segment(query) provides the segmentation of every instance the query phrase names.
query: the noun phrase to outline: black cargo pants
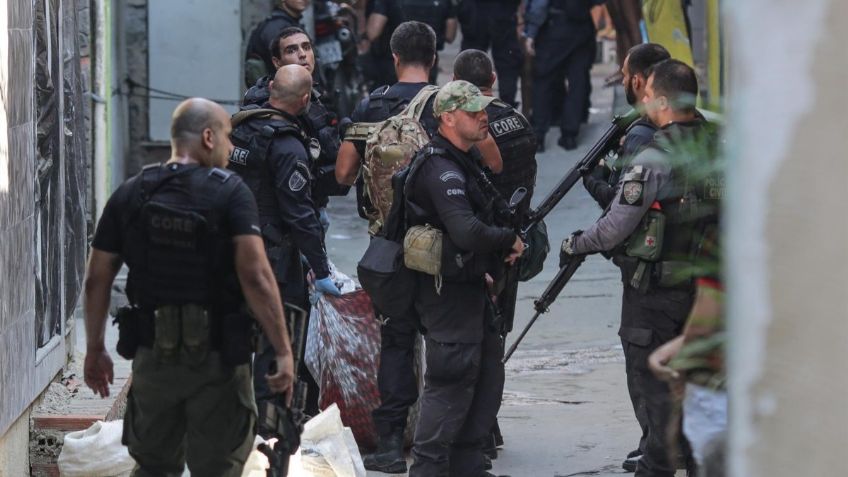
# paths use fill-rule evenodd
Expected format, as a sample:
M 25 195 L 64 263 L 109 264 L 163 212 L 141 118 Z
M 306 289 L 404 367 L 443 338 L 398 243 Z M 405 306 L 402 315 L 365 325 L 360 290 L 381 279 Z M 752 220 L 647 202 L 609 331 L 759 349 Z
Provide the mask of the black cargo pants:
M 494 64 L 498 80 L 499 98 L 515 107 L 518 81 L 524 62 L 523 52 L 518 41 L 517 28 L 517 16 L 518 2 L 497 0 L 493 1 L 474 0 L 462 2 L 459 19 L 461 23 L 463 36 L 461 50 L 474 49 L 486 52 L 491 47 Z
M 384 436 L 397 432 L 404 433 L 410 408 L 418 400 L 418 383 L 414 371 L 414 358 L 415 342 L 418 335 L 418 321 L 415 317 L 386 318 L 377 314 L 382 319 L 381 334 L 380 364 L 378 372 L 378 387 L 381 401 L 380 406 L 372 411 L 372 415 L 378 435 Z
M 482 343 L 475 344 L 453 343 L 441 343 L 429 338 L 425 339 L 426 357 L 425 388 L 421 398 L 421 405 L 413 450 L 414 462 L 409 473 L 409 477 L 478 477 L 484 475 L 483 447 L 488 440 L 500 406 L 504 383 L 503 344 L 501 337 L 491 330 L 486 330 Z
M 561 15 L 555 15 L 550 17 L 535 41 L 536 55 L 534 59 L 533 94 L 533 127 L 540 141 L 543 140 L 554 119 L 554 112 L 557 93 L 565 79 L 568 83 L 568 88 L 562 100 L 562 114 L 560 120 L 560 127 L 562 136 L 576 137 L 587 108 L 587 99 L 591 91 L 590 70 L 594 61 L 596 50 L 594 27 L 591 22 L 587 24 L 570 22 Z
M 624 348 L 628 388 L 638 417 L 642 410 L 647 430 L 642 457 L 637 465 L 636 477 L 674 477 L 677 462 L 671 458 L 673 449 L 668 446 L 668 430 L 672 409 L 672 397 L 668 385 L 655 377 L 648 367 L 648 358 L 652 352 L 665 343 L 680 335 L 691 308 L 693 297 L 691 291 L 685 290 L 654 288 L 644 295 L 625 283 L 622 310 L 622 325 L 619 332 Z

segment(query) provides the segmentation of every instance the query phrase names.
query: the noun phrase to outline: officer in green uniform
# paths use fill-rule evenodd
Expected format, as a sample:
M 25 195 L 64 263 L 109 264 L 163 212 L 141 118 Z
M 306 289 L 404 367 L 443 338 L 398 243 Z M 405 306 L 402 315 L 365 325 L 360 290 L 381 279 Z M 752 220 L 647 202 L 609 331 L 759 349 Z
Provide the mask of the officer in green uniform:
M 623 270 L 624 282 L 621 326 L 618 332 L 623 341 L 629 387 L 636 386 L 644 399 L 648 430 L 643 457 L 638 461 L 636 472 L 637 477 L 673 477 L 676 465 L 670 461 L 666 435 L 671 409 L 671 396 L 667 384 L 656 378 L 648 369 L 648 356 L 657 348 L 680 334 L 691 307 L 694 291 L 693 281 L 687 277 L 699 242 L 697 211 L 702 200 L 694 182 L 685 180 L 689 170 L 711 159 L 715 143 L 712 128 L 697 112 L 694 105 L 698 92 L 697 80 L 693 69 L 678 60 L 666 60 L 654 66 L 648 78 L 644 100 L 646 114 L 659 129 L 652 144 L 636 156 L 621 178 L 615 197 L 605 215 L 584 232 L 575 232 L 562 243 L 561 260 L 576 254 L 611 252 L 615 263 Z
M 270 388 L 290 400 L 293 376 L 293 359 L 281 302 L 260 234 L 256 204 L 248 187 L 235 175 L 224 169 L 232 148 L 229 138 L 230 120 L 225 110 L 211 101 L 195 98 L 179 104 L 172 117 L 172 154 L 168 163 L 151 165 L 122 184 L 107 202 L 94 238 L 85 281 L 85 300 L 87 347 L 84 369 L 85 382 L 97 395 L 109 396 L 114 364 L 105 348 L 104 337 L 112 284 L 123 262 L 128 265 L 127 295 L 131 306 L 119 312 L 120 339 L 117 352 L 133 362 L 133 375 L 124 422 L 123 441 L 139 466 L 134 476 L 181 476 L 187 463 L 192 475 L 239 476 L 252 447 L 256 415 L 250 369 L 251 319 L 245 308 L 245 301 L 276 351 L 276 372 L 266 377 Z

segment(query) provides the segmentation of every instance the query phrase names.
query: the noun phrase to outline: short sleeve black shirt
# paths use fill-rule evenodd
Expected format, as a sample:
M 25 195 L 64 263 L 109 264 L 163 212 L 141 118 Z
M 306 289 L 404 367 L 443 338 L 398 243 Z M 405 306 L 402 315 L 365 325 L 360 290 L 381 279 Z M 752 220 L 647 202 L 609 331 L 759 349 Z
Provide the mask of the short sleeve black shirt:
M 125 225 L 127 214 L 132 213 L 132 208 L 141 205 L 139 181 L 142 179 L 140 174 L 124 182 L 108 200 L 97 226 L 92 245 L 93 248 L 106 252 L 120 254 L 128 240 L 133 240 L 127 234 Z M 229 198 L 223 202 L 226 208 L 222 215 L 222 229 L 227 236 L 233 237 L 241 235 L 260 235 L 258 212 L 254 198 L 248 187 L 237 177 L 232 177 L 228 180 L 238 180 L 238 184 L 230 193 Z M 168 187 L 178 188 L 185 187 L 188 175 L 197 174 L 207 174 L 210 169 L 195 165 L 170 164 L 165 167 L 164 174 L 183 176 L 174 178 L 168 182 Z

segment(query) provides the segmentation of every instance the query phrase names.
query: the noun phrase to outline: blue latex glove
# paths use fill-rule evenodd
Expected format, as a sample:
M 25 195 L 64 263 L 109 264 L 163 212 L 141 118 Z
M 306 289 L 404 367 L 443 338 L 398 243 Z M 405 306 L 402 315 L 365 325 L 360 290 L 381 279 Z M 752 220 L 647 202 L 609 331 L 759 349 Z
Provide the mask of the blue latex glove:
M 321 293 L 330 295 L 338 297 L 342 295 L 339 289 L 329 276 L 324 278 L 316 280 L 314 285 L 315 291 Z

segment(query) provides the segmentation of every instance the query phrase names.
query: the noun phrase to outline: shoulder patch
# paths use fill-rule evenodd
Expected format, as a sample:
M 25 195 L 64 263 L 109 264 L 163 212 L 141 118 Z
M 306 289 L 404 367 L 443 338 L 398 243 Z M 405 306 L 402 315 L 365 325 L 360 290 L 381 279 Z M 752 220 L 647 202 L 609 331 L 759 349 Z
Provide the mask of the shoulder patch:
M 465 178 L 459 173 L 455 171 L 448 171 L 440 174 L 440 180 L 445 183 L 451 180 L 456 180 L 460 182 L 465 183 Z
M 643 181 L 627 181 L 623 183 L 621 198 L 620 204 L 637 206 L 642 205 L 642 198 L 644 187 Z
M 299 192 L 305 187 L 308 182 L 306 178 L 299 170 L 295 170 L 290 177 L 288 182 L 288 186 L 292 192 Z

